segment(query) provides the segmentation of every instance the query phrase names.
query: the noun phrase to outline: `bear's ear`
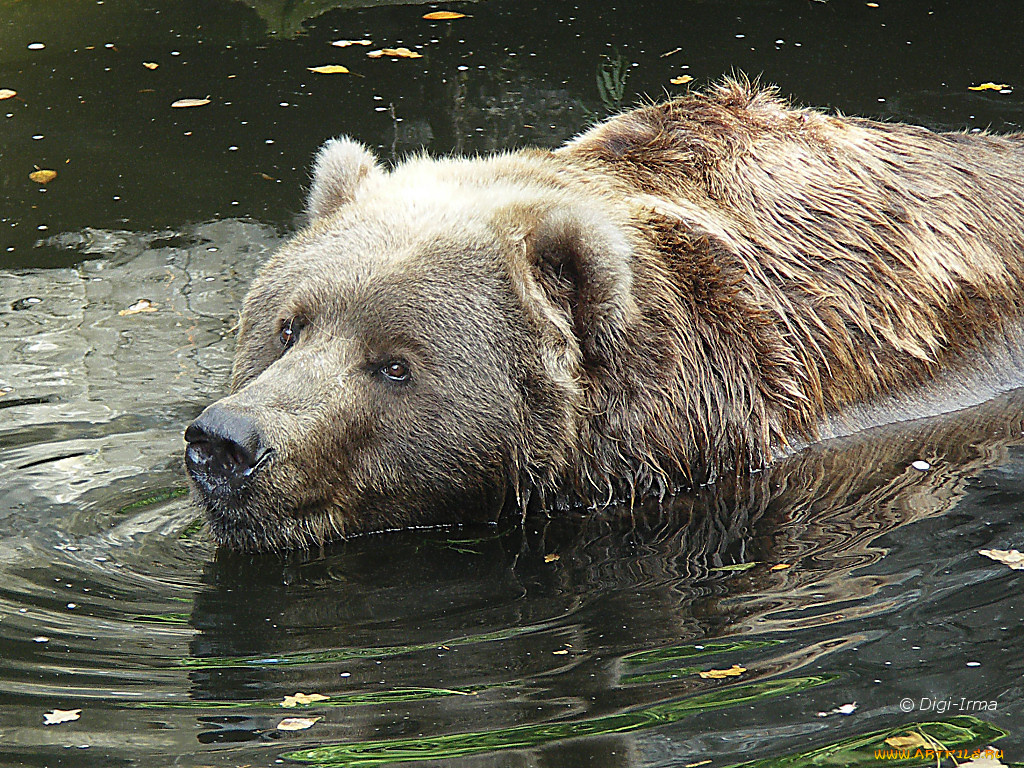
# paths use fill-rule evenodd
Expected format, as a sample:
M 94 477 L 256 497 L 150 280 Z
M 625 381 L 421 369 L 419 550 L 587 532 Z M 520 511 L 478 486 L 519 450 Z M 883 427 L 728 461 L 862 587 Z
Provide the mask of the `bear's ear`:
M 307 215 L 311 221 L 329 214 L 353 199 L 356 190 L 369 176 L 383 173 L 375 157 L 364 145 L 345 136 L 326 142 L 319 150 L 314 162 L 312 184 L 307 203 Z
M 600 212 L 577 206 L 555 208 L 541 219 L 527 241 L 533 262 L 539 272 L 541 285 L 551 300 L 568 314 L 585 359 L 595 362 L 609 363 L 621 348 L 626 330 L 636 317 L 638 311 L 633 296 L 633 248 L 623 229 Z

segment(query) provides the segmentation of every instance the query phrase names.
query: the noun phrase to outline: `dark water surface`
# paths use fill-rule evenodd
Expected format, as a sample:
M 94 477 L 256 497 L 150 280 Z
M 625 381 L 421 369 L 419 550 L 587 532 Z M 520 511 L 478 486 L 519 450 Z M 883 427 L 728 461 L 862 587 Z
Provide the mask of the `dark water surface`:
M 388 161 L 415 150 L 480 152 L 532 144 L 553 146 L 618 107 L 684 89 L 668 81 L 689 73 L 698 87 L 734 70 L 759 75 L 802 103 L 940 128 L 1016 130 L 1024 118 L 1024 15 L 1018 3 L 862 2 L 408 3 L 191 0 L 0 2 L 0 87 L 17 91 L 0 109 L 0 766 L 153 766 L 380 765 L 405 760 L 460 766 L 726 766 L 754 760 L 780 766 L 906 764 L 874 757 L 886 736 L 917 730 L 949 748 L 1001 747 L 1005 762 L 1024 760 L 1023 576 L 976 553 L 1024 545 L 1024 392 L 970 410 L 814 446 L 761 474 L 627 513 L 528 521 L 524 528 L 436 531 L 370 537 L 291 557 L 241 557 L 217 551 L 184 494 L 181 429 L 227 385 L 235 312 L 254 270 L 294 224 L 311 154 L 325 138 L 344 131 L 370 144 Z M 331 47 L 331 40 L 365 38 L 376 48 L 406 46 L 423 58 L 369 60 L 365 46 Z M 81 709 L 78 720 L 44 726 L 44 712 Z M 329 697 L 294 709 L 279 706 L 297 691 Z M 469 16 L 444 23 L 420 18 L 440 6 Z M 305 731 L 281 730 L 288 716 L 321 718 Z M 352 75 L 317 75 L 306 67 L 345 64 Z M 58 171 L 45 187 L 27 178 L 36 168 Z M 171 109 L 179 98 L 210 98 L 202 108 Z M 967 89 L 988 81 L 1015 86 L 1009 93 Z M 697 674 L 735 666 L 745 671 L 720 680 Z M 157 311 L 119 315 L 142 298 Z

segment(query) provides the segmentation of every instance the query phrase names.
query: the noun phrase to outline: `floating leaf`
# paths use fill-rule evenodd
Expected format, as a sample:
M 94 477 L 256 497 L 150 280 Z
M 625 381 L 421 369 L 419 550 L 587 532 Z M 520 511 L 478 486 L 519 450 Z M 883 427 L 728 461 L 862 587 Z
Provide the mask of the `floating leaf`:
M 290 718 L 286 718 L 280 721 L 277 725 L 277 730 L 290 731 L 304 730 L 311 727 L 317 722 L 324 718 L 319 717 L 305 718 L 296 717 Z
M 565 649 L 560 649 L 562 650 L 557 650 L 552 652 L 554 656 L 555 655 L 565 655 L 569 654 L 569 650 Z
M 4 100 L 12 98 L 18 94 L 15 90 L 4 88 L 0 88 L 0 100 Z
M 556 553 L 551 553 L 544 556 L 544 562 L 547 563 L 558 561 L 560 559 L 560 555 Z
M 684 768 L 698 768 L 701 766 L 709 764 L 713 762 L 711 759 L 706 759 L 701 761 L 685 764 Z
M 51 712 L 44 713 L 44 725 L 51 725 L 78 720 L 82 709 L 64 710 L 55 709 Z
M 351 72 L 347 67 L 340 65 L 333 64 L 331 65 L 323 65 L 315 67 L 308 67 L 307 69 L 312 72 L 322 74 L 345 74 Z
M 118 316 L 126 316 L 144 313 L 156 312 L 158 305 L 147 299 L 140 299 L 129 307 L 118 312 Z
M 999 760 L 1003 755 L 1002 750 L 998 750 L 990 746 L 980 751 L 979 756 L 967 762 L 960 763 L 960 768 L 1006 768 L 1008 767 Z
M 673 55 L 682 51 L 682 47 L 678 47 L 671 50 L 665 52 L 659 55 L 660 58 L 664 58 Z
M 694 80 L 692 76 L 685 74 L 684 75 L 670 79 L 670 83 L 674 85 L 682 85 L 690 82 Z
M 913 731 L 901 736 L 892 736 L 884 740 L 884 743 L 897 749 L 903 749 L 930 748 L 934 745 L 919 733 Z
M 343 48 L 353 46 L 353 45 L 368 46 L 372 44 L 372 41 L 367 39 L 360 40 L 339 40 L 331 42 L 331 45 L 334 46 Z
M 979 550 L 979 554 L 983 555 L 1006 565 L 1015 570 L 1024 570 L 1024 554 L 1015 549 L 1011 550 L 987 550 Z
M 425 14 L 422 18 L 428 20 L 451 20 L 463 18 L 467 15 L 461 13 L 449 11 L 436 11 Z
M 48 183 L 57 177 L 57 172 L 53 170 L 40 169 L 29 174 L 30 180 L 40 184 L 46 184 Z
M 308 705 L 316 702 L 329 700 L 330 697 L 317 693 L 308 694 L 298 692 L 291 696 L 285 696 L 283 700 L 280 704 L 281 707 L 292 708 L 302 705 Z
M 143 62 L 143 65 L 146 69 L 153 70 L 157 69 L 159 66 L 159 64 L 155 62 Z
M 701 678 L 708 679 L 724 679 L 730 677 L 738 677 L 747 669 L 735 664 L 731 668 L 724 670 L 718 670 L 714 669 L 700 672 L 698 673 Z
M 207 98 L 207 99 L 184 98 L 186 99 L 179 99 L 171 104 L 171 108 L 186 108 L 202 106 L 209 104 L 211 100 Z
M 792 567 L 792 564 L 788 563 L 781 563 L 771 566 L 770 571 L 779 571 L 787 569 Z
M 710 571 L 720 572 L 741 571 L 745 571 L 753 568 L 758 565 L 758 561 L 750 561 L 752 562 L 733 564 L 719 567 L 709 568 Z
M 854 713 L 857 708 L 857 702 L 846 704 L 828 711 L 821 711 L 817 713 L 817 717 L 827 717 L 834 714 L 849 715 Z
M 422 54 L 412 51 L 404 46 L 397 48 L 386 48 L 368 52 L 367 56 L 371 58 L 379 58 L 386 56 L 400 58 L 421 58 Z
M 1012 91 L 1012 87 L 1008 84 L 998 84 L 991 82 L 987 82 L 976 86 L 969 86 L 967 90 L 977 91 L 994 90 L 1002 92 L 1008 92 Z

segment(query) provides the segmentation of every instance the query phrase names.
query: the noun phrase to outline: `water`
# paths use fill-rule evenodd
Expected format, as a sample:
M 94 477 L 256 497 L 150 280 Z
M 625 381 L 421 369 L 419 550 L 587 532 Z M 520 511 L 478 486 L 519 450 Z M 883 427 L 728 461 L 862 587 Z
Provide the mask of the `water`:
M 469 17 L 449 22 L 422 21 L 428 5 L 343 2 L 79 2 L 53 5 L 0 1 L 0 86 L 19 92 L 0 106 L 0 766 L 377 765 L 410 758 L 436 765 L 651 766 L 728 765 L 761 759 L 877 766 L 874 749 L 915 724 L 948 747 L 1000 746 L 1006 762 L 1024 759 L 1020 577 L 976 550 L 1020 548 L 1024 474 L 1024 394 L 1018 392 L 956 415 L 881 429 L 808 449 L 763 473 L 632 512 L 526 521 L 526 526 L 378 535 L 287 557 L 241 557 L 216 550 L 183 490 L 181 430 L 226 384 L 238 303 L 256 267 L 294 224 L 312 151 L 327 137 L 346 131 L 390 159 L 424 147 L 437 154 L 557 144 L 609 110 L 680 89 L 668 80 L 689 73 L 698 86 L 735 69 L 762 76 L 802 103 L 944 128 L 1014 130 L 1024 115 L 1020 13 L 1015 3 L 879 3 L 537 3 L 487 2 L 452 4 Z M 331 40 L 361 39 L 420 51 L 419 60 L 369 60 L 363 47 L 334 48 Z M 44 726 L 44 712 L 81 709 L 78 720 Z M 297 691 L 329 698 L 292 709 L 279 705 Z M 344 63 L 354 75 L 315 75 L 306 67 Z M 303 731 L 278 728 L 285 717 L 322 718 Z M 967 90 L 988 80 L 1021 88 L 1005 94 Z M 59 174 L 45 187 L 27 179 L 36 166 Z M 172 100 L 210 97 L 203 108 L 171 109 Z M 736 666 L 745 671 L 717 681 L 697 674 Z M 143 298 L 157 311 L 121 315 Z

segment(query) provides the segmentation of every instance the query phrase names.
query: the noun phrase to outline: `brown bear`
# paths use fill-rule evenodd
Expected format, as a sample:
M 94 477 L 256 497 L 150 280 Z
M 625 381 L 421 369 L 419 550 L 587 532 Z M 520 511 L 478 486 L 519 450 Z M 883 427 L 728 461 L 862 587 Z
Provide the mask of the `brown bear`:
M 529 150 L 471 159 L 415 157 L 385 171 L 366 148 L 346 138 L 327 142 L 316 159 L 306 225 L 261 269 L 242 307 L 230 396 L 208 407 L 186 431 L 186 462 L 196 500 L 207 510 L 217 541 L 243 551 L 303 547 L 365 531 L 494 518 L 501 509 L 585 507 L 666 494 L 724 473 L 754 470 L 808 442 L 882 423 L 963 407 L 1020 383 L 1024 350 L 1018 325 L 1024 308 L 1024 140 L 1019 136 L 968 135 L 834 116 L 788 106 L 771 91 L 730 79 L 715 88 L 618 115 L 553 152 Z

